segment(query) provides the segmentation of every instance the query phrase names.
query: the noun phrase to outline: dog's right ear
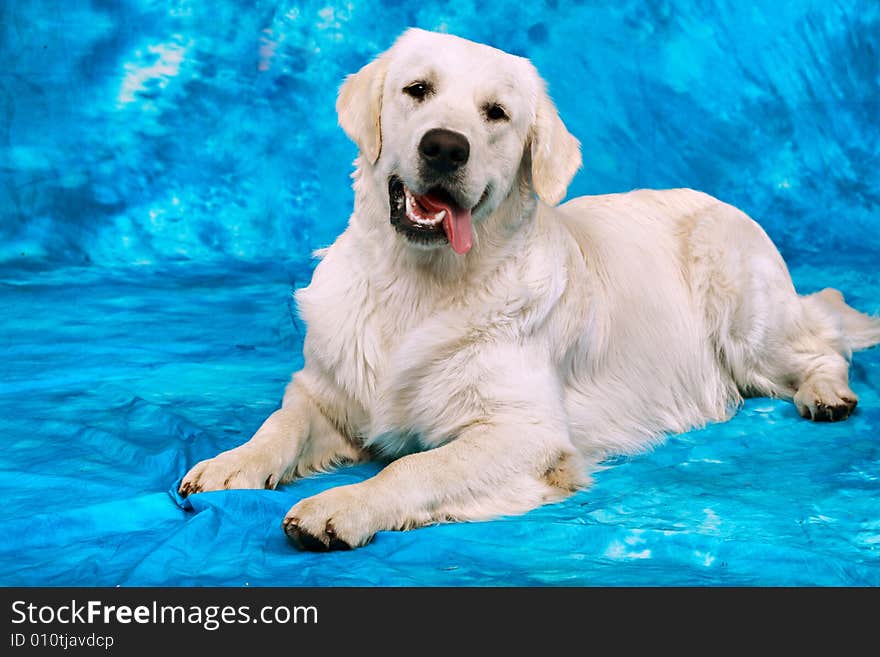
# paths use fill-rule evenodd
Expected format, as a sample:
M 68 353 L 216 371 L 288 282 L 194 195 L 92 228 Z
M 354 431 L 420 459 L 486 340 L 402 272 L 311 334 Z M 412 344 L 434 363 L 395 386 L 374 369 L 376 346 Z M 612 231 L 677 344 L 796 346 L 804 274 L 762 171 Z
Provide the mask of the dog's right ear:
M 381 108 L 384 82 L 387 65 L 385 58 L 380 56 L 356 73 L 348 76 L 340 89 L 336 105 L 339 123 L 348 136 L 357 144 L 362 154 L 373 164 L 377 161 L 381 152 Z

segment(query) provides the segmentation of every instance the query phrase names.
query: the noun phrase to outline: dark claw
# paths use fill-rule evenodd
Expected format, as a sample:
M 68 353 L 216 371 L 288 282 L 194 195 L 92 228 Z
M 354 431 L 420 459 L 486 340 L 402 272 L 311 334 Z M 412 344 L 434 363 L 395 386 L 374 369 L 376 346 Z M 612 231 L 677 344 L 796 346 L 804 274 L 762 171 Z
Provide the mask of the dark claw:
M 285 533 L 294 546 L 301 550 L 324 552 L 330 550 L 329 546 L 319 539 L 311 534 L 300 528 L 297 523 L 298 519 L 292 518 L 285 521 L 283 526 Z
M 346 542 L 338 538 L 334 528 L 330 521 L 328 521 L 325 528 L 325 532 L 329 538 L 329 550 L 352 550 L 351 546 Z
M 844 405 L 829 407 L 830 421 L 837 421 L 845 419 L 849 414 L 849 410 L 848 406 Z
M 855 408 L 857 403 L 856 401 L 848 398 L 842 398 L 843 404 L 831 406 L 820 403 L 816 405 L 816 411 L 812 414 L 812 419 L 817 422 L 835 422 L 847 419 Z M 809 417 L 805 413 L 804 417 Z
M 298 524 L 299 520 L 296 518 L 285 519 L 283 525 L 284 531 L 288 538 L 294 546 L 301 550 L 320 552 L 324 552 L 334 550 L 352 550 L 351 546 L 346 542 L 338 538 L 332 525 L 328 522 L 325 532 L 329 538 L 327 544 L 319 538 L 304 530 Z

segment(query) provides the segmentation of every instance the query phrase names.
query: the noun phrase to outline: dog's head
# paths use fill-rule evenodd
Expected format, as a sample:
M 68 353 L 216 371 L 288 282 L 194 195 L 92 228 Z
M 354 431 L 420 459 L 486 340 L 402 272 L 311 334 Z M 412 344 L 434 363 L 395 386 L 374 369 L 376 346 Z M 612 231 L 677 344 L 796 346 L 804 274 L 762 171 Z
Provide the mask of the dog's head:
M 581 161 L 579 143 L 563 125 L 538 73 L 528 60 L 454 36 L 414 29 L 405 32 L 388 51 L 345 80 L 336 103 L 340 124 L 361 150 L 361 166 L 387 193 L 390 222 L 412 247 L 432 250 L 449 244 L 458 254 L 466 254 L 472 246 L 473 226 L 487 218 L 525 184 L 543 201 L 553 206 L 561 200 Z

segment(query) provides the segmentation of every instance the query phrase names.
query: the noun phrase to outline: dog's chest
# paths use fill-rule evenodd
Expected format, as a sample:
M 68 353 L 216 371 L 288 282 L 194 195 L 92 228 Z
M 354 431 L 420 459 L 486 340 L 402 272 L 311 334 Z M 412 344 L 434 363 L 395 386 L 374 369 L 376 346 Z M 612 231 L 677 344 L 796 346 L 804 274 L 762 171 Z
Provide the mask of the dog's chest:
M 423 345 L 429 339 L 431 319 L 436 312 L 437 300 L 398 281 L 391 285 L 383 285 L 370 278 L 351 271 L 341 272 L 332 267 L 318 267 L 310 285 L 297 293 L 298 306 L 307 329 L 304 351 L 307 366 L 319 371 L 339 391 L 339 404 L 348 406 L 338 412 L 355 425 L 350 427 L 353 433 L 366 436 L 384 402 L 396 396 L 394 387 L 399 378 L 396 369 L 418 367 L 412 358 L 400 358 L 401 352 L 416 355 L 425 349 L 412 349 L 413 345 Z

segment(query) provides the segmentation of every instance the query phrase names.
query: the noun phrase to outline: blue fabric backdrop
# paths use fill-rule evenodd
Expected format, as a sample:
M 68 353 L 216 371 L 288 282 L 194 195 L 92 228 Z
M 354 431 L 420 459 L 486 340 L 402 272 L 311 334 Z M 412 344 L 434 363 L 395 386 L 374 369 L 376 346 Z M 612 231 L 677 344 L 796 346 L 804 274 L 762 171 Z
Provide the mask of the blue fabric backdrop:
M 835 425 L 805 423 L 789 403 L 755 398 L 732 422 L 674 437 L 651 454 L 611 461 L 591 489 L 521 517 L 379 535 L 367 549 L 323 556 L 290 549 L 278 526 L 285 511 L 301 497 L 376 473 L 378 465 L 357 466 L 269 491 L 229 491 L 197 495 L 184 503 L 168 492 L 192 463 L 247 439 L 279 401 L 289 374 L 300 365 L 303 333 L 290 293 L 310 279 L 310 250 L 330 243 L 346 224 L 352 201 L 349 177 L 355 150 L 337 126 L 333 108 L 337 85 L 411 25 L 448 31 L 530 57 L 542 72 L 567 124 L 583 143 L 585 165 L 569 195 L 689 185 L 734 203 L 756 218 L 777 242 L 802 293 L 834 285 L 864 312 L 880 312 L 880 4 L 873 0 L 695 3 L 675 1 L 493 3 L 469 2 L 172 2 L 46 2 L 0 4 L 0 346 L 0 492 L 0 583 L 32 585 L 408 585 L 563 584 L 880 585 L 880 349 L 856 355 L 851 380 L 862 401 L 853 419 Z

